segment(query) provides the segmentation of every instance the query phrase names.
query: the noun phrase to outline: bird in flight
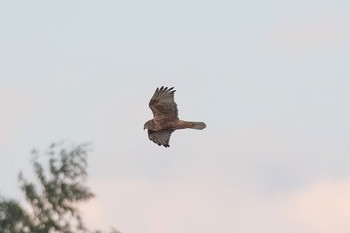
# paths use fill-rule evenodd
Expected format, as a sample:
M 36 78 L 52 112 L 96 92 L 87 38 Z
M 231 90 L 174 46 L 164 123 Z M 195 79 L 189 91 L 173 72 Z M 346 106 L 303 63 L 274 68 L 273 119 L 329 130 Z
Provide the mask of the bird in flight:
M 148 129 L 148 135 L 149 139 L 160 146 L 169 147 L 170 136 L 175 130 L 180 129 L 184 129 L 188 128 L 200 130 L 206 128 L 206 123 L 202 122 L 183 121 L 178 118 L 178 112 L 177 105 L 174 100 L 174 94 L 175 92 L 174 87 L 169 88 L 161 86 L 161 88 L 157 88 L 154 93 L 149 103 L 149 106 L 153 113 L 153 119 L 148 121 L 144 125 L 144 129 Z

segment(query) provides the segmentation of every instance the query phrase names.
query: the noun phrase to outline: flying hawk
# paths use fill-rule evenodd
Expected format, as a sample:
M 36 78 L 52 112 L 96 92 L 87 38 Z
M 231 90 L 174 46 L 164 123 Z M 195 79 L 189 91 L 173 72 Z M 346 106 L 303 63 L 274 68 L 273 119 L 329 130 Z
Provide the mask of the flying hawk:
M 200 130 L 206 128 L 206 124 L 203 122 L 199 122 L 183 121 L 178 118 L 178 112 L 177 105 L 174 100 L 174 94 L 175 92 L 174 87 L 169 88 L 163 86 L 155 90 L 154 94 L 149 103 L 149 106 L 153 113 L 153 119 L 148 121 L 144 125 L 144 129 L 148 129 L 148 135 L 149 139 L 160 146 L 169 147 L 169 143 L 170 137 L 173 132 L 178 129 L 184 129 L 188 128 Z

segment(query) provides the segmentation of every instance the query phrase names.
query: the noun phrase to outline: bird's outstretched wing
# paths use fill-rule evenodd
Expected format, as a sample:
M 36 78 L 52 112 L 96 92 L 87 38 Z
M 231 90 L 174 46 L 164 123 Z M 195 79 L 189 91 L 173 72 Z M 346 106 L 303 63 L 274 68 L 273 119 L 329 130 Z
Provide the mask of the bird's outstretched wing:
M 166 130 L 154 131 L 148 130 L 148 135 L 149 139 L 160 146 L 162 145 L 165 147 L 170 147 L 169 143 L 171 134 L 176 130 Z
M 178 112 L 177 105 L 174 100 L 174 96 L 175 90 L 174 91 L 172 86 L 171 88 L 161 86 L 161 88 L 157 88 L 154 94 L 149 103 L 149 107 L 150 107 L 153 113 L 155 122 L 156 121 L 161 121 L 167 119 L 178 119 Z

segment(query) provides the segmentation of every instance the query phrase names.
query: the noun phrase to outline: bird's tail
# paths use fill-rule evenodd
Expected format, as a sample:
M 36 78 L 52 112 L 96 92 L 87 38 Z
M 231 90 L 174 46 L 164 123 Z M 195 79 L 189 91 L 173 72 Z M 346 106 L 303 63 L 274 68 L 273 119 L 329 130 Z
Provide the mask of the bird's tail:
M 206 129 L 206 124 L 203 122 L 193 122 L 189 121 L 188 123 L 190 123 L 190 127 L 189 128 L 200 130 L 204 129 L 205 127 Z

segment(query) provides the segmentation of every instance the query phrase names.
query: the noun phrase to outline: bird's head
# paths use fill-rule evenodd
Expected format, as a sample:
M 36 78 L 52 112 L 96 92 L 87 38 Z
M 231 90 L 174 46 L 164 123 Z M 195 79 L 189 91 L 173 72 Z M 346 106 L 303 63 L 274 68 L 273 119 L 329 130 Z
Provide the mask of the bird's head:
M 146 129 L 150 129 L 152 125 L 153 121 L 152 123 L 152 120 L 147 121 L 144 125 L 144 131 Z

